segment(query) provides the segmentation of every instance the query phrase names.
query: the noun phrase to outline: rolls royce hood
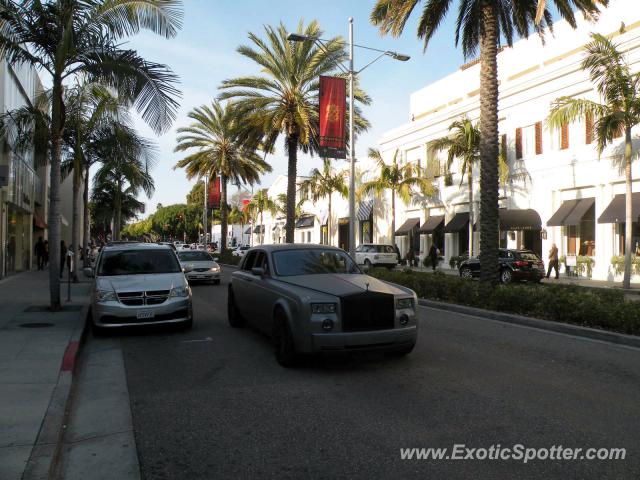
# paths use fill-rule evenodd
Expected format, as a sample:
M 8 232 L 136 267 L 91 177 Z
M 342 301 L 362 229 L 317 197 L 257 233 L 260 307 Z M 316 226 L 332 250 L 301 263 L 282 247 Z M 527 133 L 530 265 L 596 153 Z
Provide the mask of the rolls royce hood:
M 112 289 L 118 292 L 153 291 L 154 290 L 169 290 L 177 286 L 181 286 L 185 284 L 184 273 L 148 274 L 111 276 L 99 277 L 97 280 L 97 288 L 104 290 L 108 290 Z
M 360 293 L 368 290 L 376 292 L 397 295 L 408 293 L 399 288 L 370 276 L 362 274 L 314 274 L 312 275 L 305 275 L 285 277 L 279 279 L 283 282 L 336 296 L 342 296 Z

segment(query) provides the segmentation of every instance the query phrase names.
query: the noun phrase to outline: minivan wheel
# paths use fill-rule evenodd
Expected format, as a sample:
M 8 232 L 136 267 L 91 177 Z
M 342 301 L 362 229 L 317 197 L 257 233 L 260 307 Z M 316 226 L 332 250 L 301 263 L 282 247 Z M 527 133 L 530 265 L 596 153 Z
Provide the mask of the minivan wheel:
M 238 310 L 235 303 L 235 299 L 232 288 L 229 286 L 227 305 L 228 321 L 231 326 L 235 328 L 241 328 L 245 326 L 245 321 Z
M 500 275 L 500 279 L 503 284 L 507 284 L 511 282 L 512 278 L 512 274 L 510 270 L 506 269 L 505 269 L 503 270 L 502 270 Z
M 473 274 L 470 268 L 466 267 L 465 267 L 461 269 L 460 274 L 462 278 L 472 278 L 473 276 Z
M 299 356 L 296 350 L 292 334 L 285 316 L 281 310 L 276 310 L 274 317 L 273 337 L 275 354 L 277 362 L 284 367 L 293 367 L 299 362 Z

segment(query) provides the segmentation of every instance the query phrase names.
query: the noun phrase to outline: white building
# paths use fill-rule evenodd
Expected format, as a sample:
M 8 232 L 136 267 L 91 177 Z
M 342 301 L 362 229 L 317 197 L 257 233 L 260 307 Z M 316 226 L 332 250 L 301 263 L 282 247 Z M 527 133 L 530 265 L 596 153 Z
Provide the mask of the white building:
M 640 70 L 640 12 L 636 0 L 618 0 L 602 13 L 596 24 L 580 19 L 576 31 L 563 22 L 555 23 L 555 36 L 547 35 L 545 44 L 535 35 L 498 54 L 499 90 L 499 125 L 501 145 L 507 152 L 511 172 L 524 174 L 526 181 L 509 180 L 501 187 L 500 198 L 502 233 L 500 246 L 517 248 L 523 245 L 545 256 L 553 242 L 557 244 L 561 255 L 585 255 L 595 259 L 593 278 L 616 280 L 621 278 L 611 266 L 611 256 L 623 255 L 624 235 L 624 203 L 619 195 L 624 194 L 624 171 L 620 167 L 623 138 L 598 155 L 591 133 L 584 119 L 558 131 L 550 131 L 546 122 L 552 101 L 562 95 L 599 100 L 587 73 L 579 67 L 592 31 L 611 37 L 625 53 L 634 71 Z M 388 162 L 398 149 L 405 162 L 417 162 L 435 175 L 439 194 L 419 204 L 401 207 L 396 222 L 398 233 L 404 235 L 398 242 L 404 256 L 411 241 L 415 249 L 426 252 L 434 240 L 448 259 L 467 251 L 469 205 L 466 179 L 461 183 L 460 173 L 455 165 L 450 172 L 445 172 L 443 156 L 431 159 L 426 148 L 429 142 L 448 135 L 451 122 L 464 116 L 476 122 L 479 117 L 479 63 L 471 62 L 450 75 L 410 95 L 409 121 L 384 134 L 380 141 L 380 149 Z M 388 216 L 375 216 L 375 232 L 377 241 L 387 241 L 390 233 Z M 640 213 L 640 172 L 634 161 L 633 172 L 634 214 Z M 479 211 L 479 170 L 474 172 L 474 213 Z M 640 225 L 634 221 L 633 246 L 640 246 Z M 638 130 L 634 129 L 634 159 L 638 148 Z

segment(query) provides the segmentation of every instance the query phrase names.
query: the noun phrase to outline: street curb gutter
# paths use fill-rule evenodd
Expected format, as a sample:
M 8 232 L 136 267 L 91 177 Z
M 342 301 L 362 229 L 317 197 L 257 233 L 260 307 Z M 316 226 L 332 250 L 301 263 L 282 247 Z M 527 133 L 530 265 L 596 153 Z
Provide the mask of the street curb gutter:
M 431 308 L 450 311 L 483 318 L 555 332 L 611 343 L 637 348 L 640 348 L 640 337 L 575 325 L 505 313 L 431 300 L 419 299 L 418 301 L 419 305 Z
M 70 400 L 73 393 L 73 378 L 77 359 L 79 358 L 80 348 L 86 336 L 87 325 L 86 320 L 90 304 L 84 304 L 80 312 L 81 324 L 73 333 L 65 351 L 62 361 L 59 376 L 39 432 L 22 476 L 22 480 L 46 480 L 54 478 L 62 450 L 62 442 L 71 404 Z

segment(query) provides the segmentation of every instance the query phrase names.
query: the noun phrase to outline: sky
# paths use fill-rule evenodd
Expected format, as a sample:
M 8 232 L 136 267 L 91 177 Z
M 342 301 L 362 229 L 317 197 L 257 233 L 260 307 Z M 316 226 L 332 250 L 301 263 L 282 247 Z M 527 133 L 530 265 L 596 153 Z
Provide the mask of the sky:
M 410 61 L 401 62 L 385 57 L 363 71 L 360 77 L 361 86 L 372 98 L 372 104 L 363 110 L 372 127 L 359 137 L 356 146 L 356 158 L 365 156 L 368 148 L 377 146 L 377 141 L 383 133 L 409 121 L 409 94 L 456 70 L 464 61 L 461 50 L 455 47 L 453 33 L 455 16 L 450 14 L 424 53 L 422 41 L 416 35 L 418 8 L 401 37 L 380 36 L 378 29 L 369 23 L 369 16 L 375 0 L 184 0 L 184 25 L 176 37 L 170 40 L 145 32 L 130 38 L 128 47 L 137 49 L 147 60 L 167 64 L 179 75 L 182 94 L 178 115 L 171 129 L 159 137 L 137 117 L 136 125 L 141 133 L 157 142 L 159 152 L 157 164 L 152 172 L 155 182 L 155 192 L 150 199 L 140 197 L 147 204 L 146 215 L 154 212 L 158 203 L 166 205 L 185 202 L 185 197 L 195 182 L 187 180 L 183 170 L 173 170 L 173 165 L 186 154 L 173 152 L 176 142 L 176 128 L 190 124 L 187 113 L 194 108 L 212 102 L 219 93 L 218 87 L 223 80 L 249 74 L 259 74 L 259 68 L 255 63 L 236 52 L 238 45 L 248 45 L 248 32 L 264 37 L 264 26 L 283 23 L 289 31 L 294 31 L 299 21 L 317 20 L 324 32 L 324 38 L 338 36 L 348 39 L 348 17 L 354 18 L 354 43 L 411 55 Z M 278 141 L 275 153 L 266 157 L 274 171 L 262 177 L 261 186 L 268 187 L 276 177 L 286 173 L 287 162 L 283 139 Z M 320 158 L 305 156 L 300 151 L 298 159 L 298 175 L 306 175 L 320 164 Z M 356 71 L 375 58 L 375 52 L 356 48 L 354 56 Z

